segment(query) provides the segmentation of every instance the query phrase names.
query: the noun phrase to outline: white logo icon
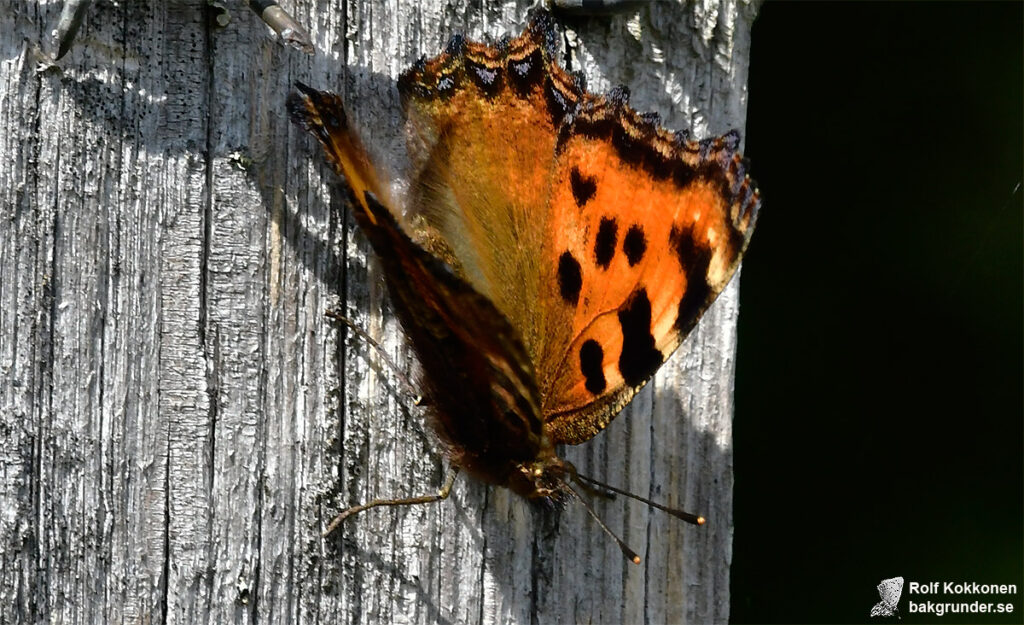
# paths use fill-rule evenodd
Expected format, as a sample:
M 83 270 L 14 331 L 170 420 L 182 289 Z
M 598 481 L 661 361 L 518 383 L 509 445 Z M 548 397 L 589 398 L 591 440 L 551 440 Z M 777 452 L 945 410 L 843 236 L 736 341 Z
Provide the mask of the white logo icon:
M 883 579 L 877 587 L 881 600 L 870 610 L 870 617 L 877 617 L 881 616 L 888 617 L 895 615 L 899 618 L 898 603 L 901 597 L 904 584 L 904 577 L 895 577 L 888 579 Z

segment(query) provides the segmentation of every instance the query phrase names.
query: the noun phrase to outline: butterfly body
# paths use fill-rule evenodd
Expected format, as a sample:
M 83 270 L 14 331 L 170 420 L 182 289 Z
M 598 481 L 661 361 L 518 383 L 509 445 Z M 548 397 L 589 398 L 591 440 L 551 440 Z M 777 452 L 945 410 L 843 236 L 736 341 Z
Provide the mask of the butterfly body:
M 555 497 L 567 467 L 558 457 L 542 426 L 539 399 L 532 367 L 513 329 L 487 298 L 474 291 L 438 258 L 419 249 L 376 198 L 369 194 L 366 201 L 378 223 L 372 223 L 365 217 L 357 217 L 375 249 L 385 251 L 381 258 L 393 306 L 421 362 L 431 424 L 445 444 L 451 462 L 477 479 L 504 486 L 529 499 Z M 398 255 L 386 251 L 406 250 Z
M 553 61 L 555 33 L 548 14 L 536 13 L 523 35 L 492 47 L 455 37 L 441 56 L 417 62 L 398 81 L 409 125 L 414 182 L 405 212 L 395 210 L 347 119 L 339 97 L 304 87 L 288 101 L 293 118 L 319 138 L 331 163 L 346 178 L 356 219 L 381 261 L 393 306 L 421 363 L 433 428 L 446 445 L 450 461 L 481 480 L 505 486 L 529 499 L 559 499 L 568 493 L 575 469 L 557 456 L 556 445 L 581 443 L 598 434 L 660 367 L 731 278 L 752 233 L 760 201 L 738 152 L 738 134 L 698 142 L 660 128 L 655 117 L 631 110 L 625 89 L 604 96 L 591 94 Z

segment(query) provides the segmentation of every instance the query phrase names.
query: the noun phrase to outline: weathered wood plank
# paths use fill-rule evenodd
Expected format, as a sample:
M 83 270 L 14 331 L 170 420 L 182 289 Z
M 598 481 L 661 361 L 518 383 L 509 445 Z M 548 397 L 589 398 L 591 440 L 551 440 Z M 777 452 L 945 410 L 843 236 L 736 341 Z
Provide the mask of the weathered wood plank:
M 57 3 L 0 2 L 0 373 L 0 622 L 404 622 L 725 621 L 728 616 L 728 564 L 731 557 L 731 395 L 737 286 L 735 282 L 653 384 L 596 440 L 565 454 L 590 475 L 708 515 L 709 526 L 696 530 L 621 500 L 595 504 L 602 517 L 646 558 L 634 568 L 575 505 L 553 515 L 536 512 L 508 492 L 460 480 L 449 502 L 363 514 L 345 525 L 341 542 L 320 540 L 318 533 L 339 507 L 380 495 L 421 494 L 440 485 L 444 472 L 407 391 L 364 342 L 346 337 L 321 314 L 339 307 L 414 371 L 385 297 L 376 262 L 365 258 L 365 243 L 344 210 L 339 185 L 311 141 L 287 122 L 282 103 L 293 79 L 344 92 L 374 154 L 403 190 L 404 141 L 394 78 L 415 57 L 438 52 L 453 31 L 494 38 L 521 30 L 528 3 L 352 2 L 295 1 L 286 5 L 309 29 L 319 49 L 313 59 L 269 41 L 266 27 L 238 4 L 226 3 L 232 19 L 224 29 L 213 26 L 206 1 L 95 3 L 69 55 L 56 68 L 40 71 L 40 50 L 59 12 Z M 659 111 L 670 127 L 691 127 L 701 137 L 743 125 L 751 7 L 728 0 L 694 4 L 656 3 L 635 15 L 566 20 L 569 60 L 597 90 L 626 83 L 638 108 Z

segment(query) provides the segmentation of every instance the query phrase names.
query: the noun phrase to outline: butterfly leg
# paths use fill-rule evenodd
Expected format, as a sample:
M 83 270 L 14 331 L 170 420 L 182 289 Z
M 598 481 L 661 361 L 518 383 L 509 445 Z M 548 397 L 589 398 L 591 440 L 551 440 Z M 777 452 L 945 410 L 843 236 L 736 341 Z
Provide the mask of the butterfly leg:
M 315 49 L 312 41 L 306 30 L 284 9 L 275 0 L 246 0 L 247 6 L 278 34 L 282 42 L 310 55 L 314 54 Z
M 422 396 L 416 393 L 415 386 L 398 366 L 390 357 L 379 343 L 347 317 L 337 311 L 328 309 L 324 314 L 330 318 L 340 322 L 349 328 L 358 336 L 369 344 L 377 353 L 384 362 L 390 368 L 406 389 L 413 397 L 413 404 L 417 406 L 424 405 L 424 400 Z
M 343 511 L 336 516 L 322 533 L 323 538 L 333 533 L 348 517 L 372 508 L 382 506 L 399 506 L 431 503 L 443 500 L 449 496 L 455 480 L 459 472 L 459 468 L 453 466 L 449 470 L 444 484 L 436 494 L 398 499 L 379 499 L 351 507 Z
M 547 0 L 544 4 L 548 5 L 553 11 L 577 15 L 597 15 L 628 12 L 637 10 L 645 4 L 649 4 L 652 0 Z
M 312 40 L 304 27 L 274 0 L 244 0 L 247 6 L 263 20 L 280 38 L 282 42 L 308 54 L 313 54 L 315 50 Z M 65 0 L 56 26 L 51 34 L 56 50 L 53 54 L 53 62 L 62 58 L 70 49 L 86 14 L 94 0 Z M 227 10 L 218 4 L 217 8 L 226 16 Z
M 58 60 L 67 53 L 71 46 L 87 11 L 93 0 L 67 0 L 62 7 L 61 13 L 57 24 L 51 35 L 58 50 L 53 55 L 53 61 Z

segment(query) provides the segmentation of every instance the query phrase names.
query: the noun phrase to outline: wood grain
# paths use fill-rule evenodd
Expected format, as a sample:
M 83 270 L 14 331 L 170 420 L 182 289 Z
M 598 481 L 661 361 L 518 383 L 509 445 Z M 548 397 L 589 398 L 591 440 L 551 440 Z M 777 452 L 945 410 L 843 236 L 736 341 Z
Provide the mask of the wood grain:
M 55 68 L 42 63 L 60 4 L 0 0 L 0 622 L 90 623 L 390 623 L 727 622 L 732 524 L 731 418 L 738 284 L 735 280 L 689 340 L 606 433 L 564 454 L 587 474 L 707 515 L 710 524 L 699 530 L 620 499 L 595 503 L 599 514 L 645 558 L 641 566 L 630 565 L 577 505 L 552 514 L 535 511 L 506 491 L 461 480 L 447 502 L 414 508 L 374 510 L 347 522 L 340 539 L 323 541 L 318 534 L 339 508 L 377 496 L 421 495 L 440 486 L 444 469 L 408 392 L 365 343 L 336 327 L 322 312 L 337 307 L 376 337 L 403 366 L 415 371 L 386 300 L 378 269 L 344 209 L 340 186 L 311 140 L 285 118 L 284 100 L 295 79 L 343 93 L 373 152 L 402 192 L 406 165 L 395 76 L 420 54 L 436 54 L 453 31 L 494 38 L 521 30 L 528 3 L 294 0 L 286 5 L 317 42 L 314 58 L 278 44 L 241 2 L 225 2 L 232 20 L 216 28 L 205 0 L 98 2 L 90 9 L 73 48 Z M 668 125 L 705 136 L 744 126 L 752 6 L 731 0 L 653 3 L 635 15 L 564 19 L 567 58 L 596 91 L 628 84 L 635 107 L 660 112 Z

